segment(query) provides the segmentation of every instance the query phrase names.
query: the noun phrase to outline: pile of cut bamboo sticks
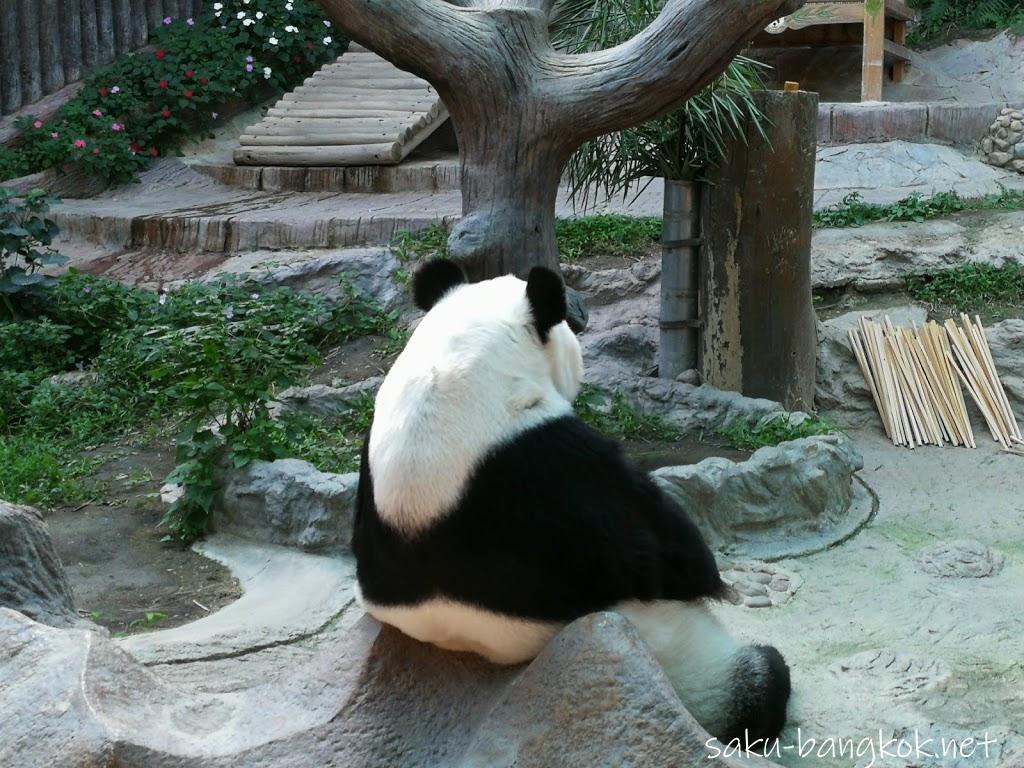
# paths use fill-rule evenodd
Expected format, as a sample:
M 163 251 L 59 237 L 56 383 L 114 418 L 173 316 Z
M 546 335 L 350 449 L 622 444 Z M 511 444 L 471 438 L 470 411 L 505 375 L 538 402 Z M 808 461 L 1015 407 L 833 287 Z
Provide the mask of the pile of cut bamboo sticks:
M 895 445 L 913 448 L 926 445 L 976 446 L 961 383 L 981 412 L 994 440 L 1009 452 L 1024 453 L 1024 440 L 998 375 L 980 318 L 961 314 L 959 327 L 952 319 L 941 326 L 932 321 L 911 329 L 894 327 L 888 316 L 880 323 L 861 317 L 858 328 L 849 332 L 851 347 L 870 390 L 887 436 Z

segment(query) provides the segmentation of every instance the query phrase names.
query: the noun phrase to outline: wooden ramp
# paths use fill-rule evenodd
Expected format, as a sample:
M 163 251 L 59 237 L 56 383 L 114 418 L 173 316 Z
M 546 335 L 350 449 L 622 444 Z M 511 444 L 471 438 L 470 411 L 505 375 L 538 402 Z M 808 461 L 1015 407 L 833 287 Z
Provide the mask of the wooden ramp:
M 247 129 L 234 153 L 235 164 L 241 165 L 294 166 L 356 166 L 397 164 L 448 119 L 448 112 L 431 85 L 353 42 L 342 57 L 318 71 L 301 86 L 281 99 L 261 122 Z

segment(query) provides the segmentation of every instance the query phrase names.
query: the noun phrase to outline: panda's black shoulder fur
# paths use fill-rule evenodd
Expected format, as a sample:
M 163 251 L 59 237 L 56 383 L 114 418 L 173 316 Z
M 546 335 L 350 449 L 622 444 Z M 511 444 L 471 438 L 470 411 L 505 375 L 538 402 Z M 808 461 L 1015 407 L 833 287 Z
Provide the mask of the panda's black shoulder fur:
M 624 459 L 617 445 L 570 415 L 537 426 L 492 449 L 476 467 L 457 505 L 428 529 L 410 537 L 381 520 L 374 505 L 373 480 L 364 445 L 353 540 L 361 589 L 368 600 L 381 605 L 414 604 L 432 597 L 447 597 L 511 616 L 564 622 L 625 600 L 720 598 L 724 588 L 713 556 L 693 522 L 647 476 Z

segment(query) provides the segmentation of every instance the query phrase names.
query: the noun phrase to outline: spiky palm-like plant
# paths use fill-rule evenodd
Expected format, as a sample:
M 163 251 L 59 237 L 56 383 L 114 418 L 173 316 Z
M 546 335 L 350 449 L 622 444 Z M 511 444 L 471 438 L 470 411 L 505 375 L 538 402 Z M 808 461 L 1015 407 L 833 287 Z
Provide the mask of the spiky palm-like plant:
M 763 64 L 738 56 L 725 72 L 674 112 L 626 130 L 601 136 L 584 144 L 570 159 L 568 170 L 574 198 L 586 208 L 593 194 L 624 195 L 642 192 L 654 177 L 666 180 L 663 236 L 662 309 L 658 375 L 671 377 L 696 365 L 697 329 L 695 236 L 697 215 L 692 183 L 698 181 L 703 171 L 722 158 L 728 138 L 742 138 L 750 120 L 761 130 L 764 118 L 751 94 L 763 87 L 759 71 Z M 554 40 L 571 53 L 601 50 L 626 42 L 656 18 L 663 0 L 564 0 L 555 7 Z

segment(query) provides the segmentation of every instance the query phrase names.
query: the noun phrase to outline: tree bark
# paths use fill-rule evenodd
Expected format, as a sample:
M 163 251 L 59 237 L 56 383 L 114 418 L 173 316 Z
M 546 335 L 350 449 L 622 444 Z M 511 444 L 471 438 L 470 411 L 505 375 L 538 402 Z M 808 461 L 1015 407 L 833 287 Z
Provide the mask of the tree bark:
M 756 31 L 803 4 L 801 0 L 668 0 L 656 21 L 630 42 L 602 52 L 571 56 L 554 50 L 547 29 L 553 0 L 318 0 L 335 24 L 355 41 L 433 84 L 448 108 L 459 140 L 463 216 L 450 235 L 449 248 L 474 280 L 510 273 L 523 274 L 535 265 L 559 268 L 554 231 L 554 207 L 562 171 L 573 151 L 590 138 L 645 121 L 679 105 L 715 77 Z

